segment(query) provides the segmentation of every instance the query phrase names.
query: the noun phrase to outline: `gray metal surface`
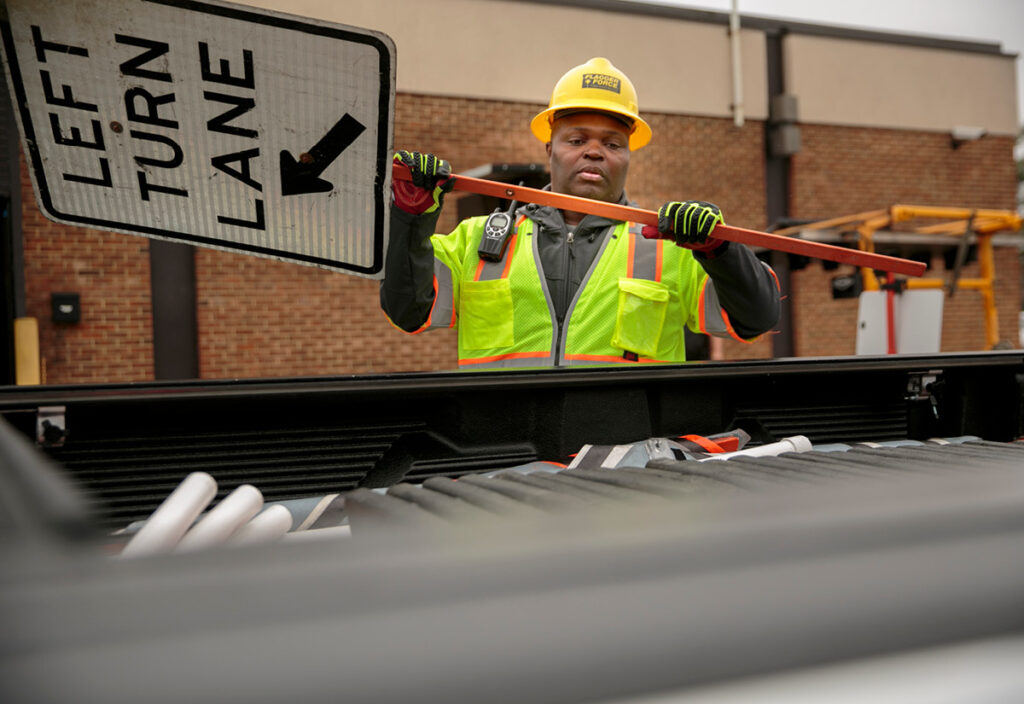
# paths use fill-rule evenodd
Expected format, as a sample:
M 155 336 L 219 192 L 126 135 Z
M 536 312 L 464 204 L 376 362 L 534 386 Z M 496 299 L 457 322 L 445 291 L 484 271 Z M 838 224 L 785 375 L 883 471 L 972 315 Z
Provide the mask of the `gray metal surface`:
M 440 517 L 435 504 L 402 500 L 408 488 L 375 498 L 429 519 L 359 534 L 357 521 L 350 540 L 229 550 L 120 562 L 90 552 L 7 554 L 0 582 L 0 690 L 4 701 L 153 702 L 207 701 L 391 701 L 584 702 L 675 692 L 816 666 L 1018 634 L 1024 625 L 1024 491 L 1017 445 L 980 443 L 977 447 L 872 448 L 856 466 L 905 467 L 869 476 L 840 469 L 841 480 L 798 481 L 794 456 L 698 464 L 702 471 L 765 471 L 779 476 L 753 489 L 671 497 L 634 490 L 634 501 L 615 501 L 601 510 L 534 500 L 548 488 L 505 477 L 478 477 L 466 484 L 531 508 L 476 523 Z M 917 471 L 903 460 L 907 454 L 922 464 L 941 456 L 945 472 Z M 851 460 L 853 451 L 809 454 Z

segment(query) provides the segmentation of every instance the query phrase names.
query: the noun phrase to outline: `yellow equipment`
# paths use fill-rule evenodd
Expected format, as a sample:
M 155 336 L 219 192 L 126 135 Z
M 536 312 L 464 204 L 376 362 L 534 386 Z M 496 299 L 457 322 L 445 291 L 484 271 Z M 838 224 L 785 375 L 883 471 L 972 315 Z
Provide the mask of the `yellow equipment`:
M 610 113 L 625 117 L 632 125 L 629 143 L 630 150 L 634 151 L 644 146 L 650 141 L 652 134 L 651 127 L 639 116 L 637 94 L 629 78 L 604 58 L 597 57 L 566 72 L 555 85 L 548 108 L 541 112 L 533 118 L 530 125 L 532 133 L 541 141 L 547 143 L 551 140 L 552 121 L 556 112 L 563 110 L 588 110 Z
M 15 375 L 15 384 L 20 385 L 39 385 L 41 381 L 40 369 L 41 369 L 40 357 L 38 323 L 34 317 L 22 317 L 14 319 Z
M 873 237 L 878 230 L 913 220 L 928 219 L 946 220 L 938 224 L 913 226 L 905 232 L 960 237 L 956 263 L 951 282 L 939 278 L 906 279 L 903 283 L 907 289 L 927 289 L 946 288 L 950 296 L 957 289 L 969 289 L 981 292 L 985 315 L 986 344 L 990 350 L 999 342 L 998 320 L 993 289 L 995 266 L 991 237 L 998 232 L 1021 230 L 1022 216 L 1014 211 L 906 205 L 895 205 L 885 210 L 870 211 L 775 231 L 777 235 L 793 234 L 805 230 L 841 229 L 857 231 L 858 237 L 858 249 L 867 252 L 875 252 Z M 960 273 L 970 233 L 976 235 L 980 276 L 976 278 L 961 278 Z M 881 285 L 873 269 L 862 266 L 860 271 L 864 290 L 881 290 Z

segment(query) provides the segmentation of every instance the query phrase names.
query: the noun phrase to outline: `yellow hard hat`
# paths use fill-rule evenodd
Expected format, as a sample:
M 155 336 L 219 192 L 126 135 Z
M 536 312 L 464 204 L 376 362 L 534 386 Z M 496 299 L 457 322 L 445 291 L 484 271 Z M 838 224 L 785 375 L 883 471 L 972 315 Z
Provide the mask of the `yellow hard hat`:
M 629 149 L 635 151 L 648 143 L 653 135 L 649 126 L 639 115 L 636 90 L 628 77 L 616 68 L 605 58 L 597 57 L 566 72 L 555 85 L 548 108 L 536 115 L 530 123 L 531 132 L 544 143 L 550 142 L 554 116 L 558 111 L 569 110 L 605 112 L 624 117 L 632 126 L 629 141 Z

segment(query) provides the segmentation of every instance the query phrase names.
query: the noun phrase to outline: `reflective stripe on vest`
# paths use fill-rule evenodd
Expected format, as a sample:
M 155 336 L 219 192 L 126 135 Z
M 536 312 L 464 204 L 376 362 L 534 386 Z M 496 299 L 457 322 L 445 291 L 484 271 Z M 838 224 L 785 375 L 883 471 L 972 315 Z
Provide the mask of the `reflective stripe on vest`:
M 709 276 L 705 282 L 700 299 L 699 324 L 701 330 L 706 334 L 717 337 L 734 339 L 742 342 L 746 342 L 735 333 L 725 311 L 721 306 L 713 283 Z
M 738 335 L 734 329 L 727 313 L 721 305 L 713 281 L 708 277 L 705 281 L 703 290 L 700 298 L 699 321 L 700 329 L 707 334 L 717 337 L 731 339 L 747 344 L 755 342 L 758 338 L 746 339 Z M 778 281 L 774 271 L 765 262 L 758 262 L 770 273 L 778 288 Z
M 626 277 L 655 281 L 661 281 L 664 240 L 658 239 L 648 239 L 642 236 L 642 225 L 634 223 L 629 227 L 630 249 Z
M 434 300 L 426 321 L 420 328 L 411 333 L 418 334 L 433 329 L 455 327 L 456 319 L 454 296 L 454 290 L 451 271 L 441 262 L 435 258 L 433 262 L 434 278 L 433 277 Z
M 476 358 L 466 358 L 458 360 L 460 368 L 473 369 L 525 368 L 529 367 L 534 368 L 540 366 L 552 366 L 551 355 L 546 352 L 520 352 Z M 545 364 L 538 364 L 536 360 L 541 360 Z

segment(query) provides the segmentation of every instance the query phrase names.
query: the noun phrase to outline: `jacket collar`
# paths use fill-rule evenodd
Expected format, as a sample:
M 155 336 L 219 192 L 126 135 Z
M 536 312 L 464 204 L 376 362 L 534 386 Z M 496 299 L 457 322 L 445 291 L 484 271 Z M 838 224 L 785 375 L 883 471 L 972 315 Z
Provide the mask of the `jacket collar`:
M 561 210 L 550 206 L 542 206 L 535 204 L 527 204 L 517 208 L 516 213 L 525 216 L 538 224 L 542 230 L 561 232 L 568 231 Z M 586 214 L 575 230 L 577 236 L 585 236 L 591 232 L 600 230 L 621 222 L 600 216 Z M 628 200 L 625 191 L 617 203 L 621 205 L 636 205 Z M 550 191 L 552 186 L 548 184 L 543 190 Z

